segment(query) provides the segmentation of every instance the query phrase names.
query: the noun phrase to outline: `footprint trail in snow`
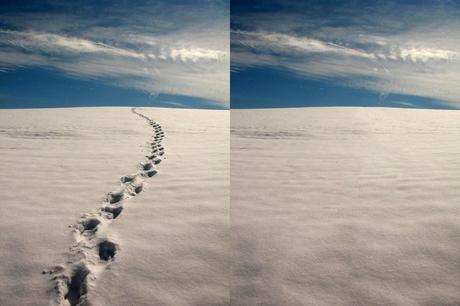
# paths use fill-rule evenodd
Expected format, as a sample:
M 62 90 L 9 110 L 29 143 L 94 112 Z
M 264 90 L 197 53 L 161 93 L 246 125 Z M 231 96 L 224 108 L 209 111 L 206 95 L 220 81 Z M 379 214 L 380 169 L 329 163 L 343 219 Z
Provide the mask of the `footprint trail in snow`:
M 58 306 L 89 306 L 88 292 L 95 283 L 98 277 L 114 260 L 119 248 L 117 244 L 108 232 L 109 225 L 122 215 L 124 205 L 128 199 L 135 196 L 143 191 L 145 181 L 157 173 L 156 166 L 162 161 L 164 154 L 164 149 L 161 143 L 164 137 L 164 133 L 161 126 L 151 119 L 132 108 L 131 111 L 138 116 L 146 120 L 153 129 L 153 138 L 149 144 L 151 151 L 138 166 L 138 173 L 126 175 L 120 178 L 120 188 L 108 193 L 102 205 L 97 211 L 84 214 L 76 223 L 72 225 L 75 239 L 75 243 L 71 246 L 67 255 L 67 262 L 62 265 L 58 265 L 44 271 L 43 274 L 49 274 L 52 285 L 51 294 L 51 305 Z

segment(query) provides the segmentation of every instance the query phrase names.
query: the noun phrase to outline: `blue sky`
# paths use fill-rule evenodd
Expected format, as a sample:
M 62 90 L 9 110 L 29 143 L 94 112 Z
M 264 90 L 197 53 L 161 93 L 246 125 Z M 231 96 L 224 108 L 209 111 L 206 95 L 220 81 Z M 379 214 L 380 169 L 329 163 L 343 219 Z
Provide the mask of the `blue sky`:
M 211 108 L 228 108 L 229 100 L 229 3 L 224 0 L 211 0 L 177 1 L 173 0 L 145 1 L 134 0 L 128 1 L 15 1 L 3 0 L 0 9 L 0 108 L 83 106 L 118 105 L 138 105 Z
M 269 0 L 241 1 L 231 0 L 231 108 L 321 106 L 378 106 L 424 108 L 460 108 L 460 5 L 458 1 L 415 0 L 409 1 L 313 1 Z

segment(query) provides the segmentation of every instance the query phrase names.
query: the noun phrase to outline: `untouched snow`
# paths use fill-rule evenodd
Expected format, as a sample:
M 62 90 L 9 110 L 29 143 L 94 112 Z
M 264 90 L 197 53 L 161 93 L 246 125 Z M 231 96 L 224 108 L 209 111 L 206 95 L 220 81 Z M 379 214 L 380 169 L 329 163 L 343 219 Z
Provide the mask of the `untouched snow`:
M 231 223 L 232 245 L 232 305 L 460 305 L 460 111 L 363 108 L 302 108 L 298 109 L 252 110 L 231 110 Z
M 152 128 L 147 121 L 130 112 L 130 108 L 74 108 L 68 109 L 16 110 L 0 110 L 0 162 L 2 201 L 0 208 L 0 257 L 0 305 L 43 305 L 54 304 L 55 291 L 53 277 L 62 276 L 56 271 L 55 265 L 68 265 L 83 248 L 69 251 L 75 240 L 91 234 L 73 235 L 82 225 L 80 217 L 85 213 L 94 214 L 109 198 L 108 193 L 120 190 L 120 177 L 141 172 L 139 164 L 152 149 Z M 155 176 L 145 178 L 143 191 L 130 199 L 122 200 L 124 211 L 106 227 L 99 225 L 97 233 L 116 243 L 115 258 L 110 243 L 99 256 L 105 259 L 94 265 L 88 281 L 88 298 L 92 305 L 165 305 L 228 304 L 229 270 L 228 254 L 229 156 L 229 115 L 228 111 L 152 109 L 137 109 L 160 124 L 166 136 L 163 142 L 166 152 Z M 69 302 L 57 301 L 64 306 Z

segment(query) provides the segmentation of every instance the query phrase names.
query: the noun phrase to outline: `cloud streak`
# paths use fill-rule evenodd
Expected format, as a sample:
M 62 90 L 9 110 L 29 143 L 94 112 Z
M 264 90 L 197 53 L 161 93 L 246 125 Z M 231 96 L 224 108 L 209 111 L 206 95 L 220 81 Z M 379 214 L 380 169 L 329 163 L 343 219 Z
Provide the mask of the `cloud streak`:
M 119 57 L 147 60 L 163 60 L 180 61 L 184 63 L 191 62 L 195 63 L 208 60 L 213 61 L 224 61 L 228 56 L 227 52 L 220 50 L 209 49 L 197 47 L 193 48 L 172 48 L 164 45 L 160 50 L 148 50 L 141 52 L 135 50 L 119 48 L 102 43 L 76 37 L 63 36 L 50 33 L 24 32 L 5 30 L 0 30 L 0 38 L 4 46 L 20 48 L 25 51 L 40 53 L 44 53 L 62 55 L 91 53 Z
M 87 11 L 107 10 L 116 23 L 105 16 L 99 19 L 87 14 L 71 13 L 67 6 L 56 12 L 35 13 L 19 10 L 2 14 L 4 22 L 0 28 L 0 71 L 6 71 L 31 67 L 40 67 L 56 70 L 77 78 L 90 78 L 118 86 L 137 89 L 155 95 L 162 93 L 198 97 L 218 106 L 227 107 L 229 100 L 229 57 L 228 26 L 228 11 L 226 5 L 218 2 L 209 4 L 198 2 L 192 6 L 185 2 L 178 7 L 160 2 L 150 5 L 147 1 L 144 7 L 122 9 L 114 5 L 114 8 L 86 8 Z M 49 27 L 50 22 L 55 22 L 54 27 Z
M 281 12 L 273 16 L 278 22 L 274 25 L 264 12 L 251 13 L 246 16 L 240 16 L 232 29 L 232 72 L 259 67 L 269 67 L 290 71 L 304 78 L 325 80 L 338 85 L 364 89 L 379 92 L 384 96 L 393 93 L 430 97 L 452 106 L 460 106 L 460 89 L 457 85 L 460 81 L 460 27 L 456 13 L 434 13 L 432 17 L 428 12 L 416 16 L 424 23 L 408 18 L 406 24 L 396 27 L 398 16 L 391 18 L 380 14 L 377 8 L 366 11 L 363 7 L 359 16 L 352 9 L 339 8 L 334 14 L 324 18 L 320 16 L 302 16 L 297 12 Z M 405 12 L 408 7 L 398 8 Z M 299 23 L 302 18 L 307 21 Z

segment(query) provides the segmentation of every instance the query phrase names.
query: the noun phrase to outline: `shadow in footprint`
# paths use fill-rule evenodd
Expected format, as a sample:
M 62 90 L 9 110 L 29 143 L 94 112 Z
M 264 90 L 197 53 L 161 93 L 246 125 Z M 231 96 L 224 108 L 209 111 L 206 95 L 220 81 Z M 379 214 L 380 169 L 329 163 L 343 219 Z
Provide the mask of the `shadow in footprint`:
M 112 214 L 114 220 L 115 219 L 122 213 L 123 207 L 121 206 L 106 206 L 102 208 L 102 211 L 104 211 Z
M 112 192 L 108 194 L 107 199 L 109 203 L 113 204 L 119 202 L 123 199 L 124 195 L 124 192 L 122 191 L 118 192 Z
M 123 183 L 132 182 L 135 178 L 135 176 L 133 175 L 129 175 L 121 177 L 120 181 Z
M 151 168 L 153 167 L 152 163 L 144 163 L 146 164 L 142 164 L 142 169 L 146 171 L 147 170 L 153 169 Z
M 84 264 L 79 264 L 81 265 L 76 266 L 72 272 L 71 278 L 68 284 L 68 291 L 66 295 L 65 294 L 65 299 L 68 300 L 70 305 L 73 306 L 80 305 L 82 297 L 86 295 L 88 291 L 87 281 L 87 277 L 90 272 Z
M 150 171 L 146 171 L 145 174 L 147 177 L 151 177 L 155 175 L 156 173 L 157 175 L 157 170 L 148 170 Z
M 98 247 L 99 249 L 99 256 L 101 260 L 108 261 L 109 259 L 113 259 L 115 255 L 117 250 L 117 246 L 116 244 L 112 242 L 107 240 L 102 240 L 104 241 L 100 242 Z
M 97 230 L 97 226 L 100 224 L 100 220 L 96 218 L 88 218 L 90 219 L 85 219 L 80 222 L 80 224 L 82 227 L 82 232 L 85 231 L 93 231 Z
M 135 193 L 133 194 L 138 194 L 143 191 L 143 184 L 142 183 L 132 186 L 132 191 Z
M 150 160 L 154 159 L 158 157 L 158 154 L 154 153 L 149 155 L 146 157 Z

